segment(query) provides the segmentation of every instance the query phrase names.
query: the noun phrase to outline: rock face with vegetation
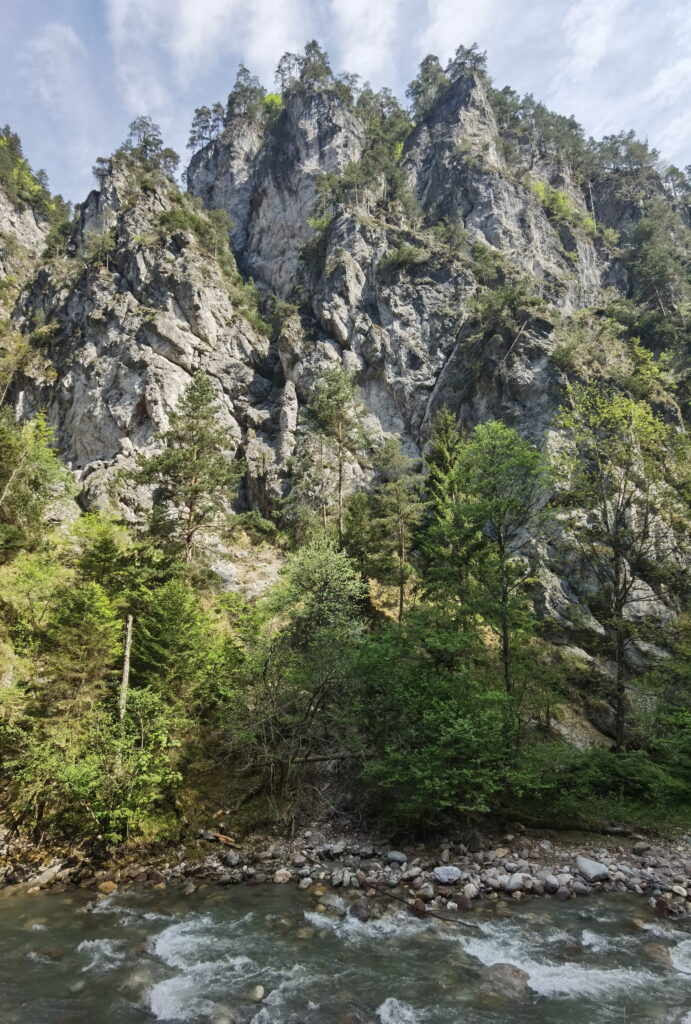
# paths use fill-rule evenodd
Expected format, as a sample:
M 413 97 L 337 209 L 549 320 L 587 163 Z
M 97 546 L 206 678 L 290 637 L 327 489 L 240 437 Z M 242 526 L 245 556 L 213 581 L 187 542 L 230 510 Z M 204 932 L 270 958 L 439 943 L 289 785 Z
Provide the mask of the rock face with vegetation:
M 72 216 L 29 169 L 9 128 L 0 140 L 3 270 L 9 274 L 11 246 L 21 247 L 23 272 L 3 292 L 10 310 L 2 352 L 5 465 L 0 483 L 2 652 L 9 708 L 2 740 L 11 820 L 54 832 L 98 821 L 100 834 L 178 834 L 191 790 L 207 787 L 215 802 L 300 813 L 303 780 L 326 763 L 340 764 L 347 783 L 363 790 L 368 813 L 398 828 L 437 827 L 460 815 L 497 810 L 581 819 L 640 818 L 647 801 L 671 808 L 688 772 L 689 694 L 683 683 L 688 542 L 686 422 L 690 301 L 689 174 L 667 166 L 631 133 L 587 141 L 579 124 L 490 81 L 478 48 L 461 47 L 446 68 L 428 56 L 408 89 L 409 106 L 333 71 L 318 44 L 280 61 L 274 94 L 241 68 L 227 102 L 196 110 L 184 193 L 174 179 L 178 160 L 147 117 L 134 121 L 125 144 L 94 167 L 98 186 Z M 260 600 L 245 567 L 252 562 L 284 568 Z M 83 727 L 68 736 L 65 724 L 77 708 Z M 51 797 L 40 795 L 57 771 Z M 599 743 L 583 745 L 595 725 Z

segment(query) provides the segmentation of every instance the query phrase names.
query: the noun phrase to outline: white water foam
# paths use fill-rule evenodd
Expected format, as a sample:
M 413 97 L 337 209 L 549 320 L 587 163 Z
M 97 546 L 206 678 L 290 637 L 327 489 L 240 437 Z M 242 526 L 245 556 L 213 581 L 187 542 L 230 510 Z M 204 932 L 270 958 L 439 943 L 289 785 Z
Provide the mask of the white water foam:
M 185 1021 L 210 1016 L 216 1008 L 214 1002 L 206 998 L 203 994 L 202 978 L 196 972 L 192 975 L 180 975 L 155 984 L 150 990 L 148 996 L 148 1006 L 156 1020 Z
M 602 968 L 579 964 L 556 964 L 549 961 L 542 948 L 533 946 L 531 936 L 509 925 L 493 924 L 482 924 L 483 937 L 463 937 L 461 943 L 466 952 L 486 966 L 502 963 L 509 963 L 527 972 L 529 976 L 528 986 L 538 995 L 560 997 L 596 998 L 647 986 L 655 982 L 655 975 L 648 971 L 622 967 Z
M 669 922 L 650 922 L 645 924 L 643 930 L 657 938 L 666 939 L 678 939 L 685 940 L 688 936 L 688 932 L 682 931 L 676 928 Z
M 188 964 L 183 972 L 153 985 L 148 994 L 148 1005 L 153 1015 L 160 1020 L 190 1020 L 210 1015 L 219 1008 L 210 996 L 235 991 L 241 986 L 246 987 L 260 972 L 256 964 L 246 956 L 224 957 L 218 961 L 211 961 Z
M 338 917 L 338 916 L 322 914 L 315 911 L 304 911 L 304 917 L 315 928 L 332 931 L 341 939 L 353 944 L 360 944 L 364 940 L 375 940 L 394 936 L 398 939 L 414 937 L 427 930 L 438 931 L 436 922 L 432 919 L 425 921 L 416 920 L 409 915 L 387 915 L 381 918 L 374 918 L 367 922 L 362 922 L 351 916 Z
M 673 965 L 677 971 L 686 974 L 691 975 L 691 939 L 686 939 L 670 949 L 670 953 Z M 689 1017 L 691 1022 L 691 1013 Z
M 166 965 L 176 968 L 185 968 L 199 959 L 199 955 L 209 947 L 213 948 L 212 931 L 213 927 L 211 918 L 207 915 L 189 915 L 183 921 L 178 921 L 151 938 L 148 945 L 149 951 L 163 961 Z
M 424 1019 L 409 1005 L 394 998 L 389 997 L 379 1006 L 376 1012 L 381 1024 L 416 1024 Z
M 622 935 L 616 936 L 609 936 L 586 929 L 581 934 L 580 942 L 583 947 L 594 953 L 621 952 L 628 952 L 635 948 L 638 940 L 633 936 Z
M 325 992 L 329 983 L 329 979 L 315 975 L 309 975 L 303 965 L 297 964 L 284 973 L 284 977 L 264 999 L 262 1007 L 251 1019 L 251 1024 L 275 1024 L 279 1021 L 302 1021 L 302 1014 L 298 1017 L 294 1016 L 286 1017 L 287 1010 L 291 997 L 295 992 L 304 993 L 313 984 L 320 985 Z M 318 1005 L 308 1000 L 308 1007 L 312 1009 L 318 1009 Z
M 97 939 L 93 940 L 83 940 L 77 947 L 77 952 L 87 954 L 90 958 L 90 962 L 82 968 L 82 973 L 93 970 L 106 971 L 116 968 L 125 956 L 124 950 L 118 948 L 118 943 L 113 940 L 105 939 Z

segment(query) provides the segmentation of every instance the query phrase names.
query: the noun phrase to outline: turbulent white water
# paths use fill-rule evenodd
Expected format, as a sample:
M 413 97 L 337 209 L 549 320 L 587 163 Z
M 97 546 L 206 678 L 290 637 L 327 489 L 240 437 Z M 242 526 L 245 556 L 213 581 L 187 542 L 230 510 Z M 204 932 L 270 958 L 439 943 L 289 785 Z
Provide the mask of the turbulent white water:
M 521 904 L 481 905 L 459 925 L 413 919 L 397 906 L 384 917 L 365 922 L 318 911 L 315 897 L 282 887 L 247 888 L 211 889 L 188 898 L 172 891 L 111 895 L 86 914 L 83 893 L 0 899 L 0 1018 L 4 1024 L 141 1024 L 145 1022 L 187 1022 L 191 1024 L 552 1024 L 691 1024 L 691 922 L 655 920 L 643 901 L 586 899 L 565 904 L 546 899 Z

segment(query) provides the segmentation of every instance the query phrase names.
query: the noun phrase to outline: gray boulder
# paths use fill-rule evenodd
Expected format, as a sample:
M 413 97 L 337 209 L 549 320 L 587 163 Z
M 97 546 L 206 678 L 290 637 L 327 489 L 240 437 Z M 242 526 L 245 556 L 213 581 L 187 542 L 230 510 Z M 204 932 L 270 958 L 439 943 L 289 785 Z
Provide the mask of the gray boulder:
M 608 867 L 600 862 L 594 860 L 583 856 L 576 857 L 576 866 L 579 873 L 587 882 L 596 882 L 609 880 L 610 875 Z
M 483 972 L 483 987 L 491 991 L 495 997 L 510 1000 L 525 998 L 529 993 L 529 973 L 512 964 L 499 963 L 485 968 Z
M 524 877 L 522 873 L 518 872 L 514 872 L 509 878 L 508 882 L 505 885 L 505 892 L 511 893 L 524 890 Z
M 462 872 L 458 867 L 450 865 L 441 865 L 433 869 L 433 877 L 436 882 L 443 885 L 453 885 L 461 879 Z

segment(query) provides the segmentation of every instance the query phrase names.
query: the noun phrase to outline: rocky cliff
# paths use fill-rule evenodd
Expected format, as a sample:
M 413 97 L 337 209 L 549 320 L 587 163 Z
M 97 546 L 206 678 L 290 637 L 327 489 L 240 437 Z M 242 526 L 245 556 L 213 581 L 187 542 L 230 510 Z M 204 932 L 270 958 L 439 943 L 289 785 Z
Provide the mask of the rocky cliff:
M 663 192 L 654 174 L 627 180 L 599 171 L 584 182 L 554 150 L 542 152 L 499 128 L 485 77 L 468 72 L 457 77 L 403 139 L 395 153 L 396 191 L 384 171 L 359 182 L 355 170 L 377 151 L 371 118 L 330 84 L 288 90 L 278 115 L 266 120 L 229 116 L 220 135 L 194 155 L 187 173 L 188 197 L 161 174 L 154 181 L 114 164 L 82 206 L 63 254 L 44 262 L 17 302 L 12 320 L 44 357 L 39 369 L 26 370 L 16 381 L 15 401 L 22 417 L 44 408 L 56 429 L 63 457 L 84 484 L 84 502 L 106 502 L 113 473 L 149 444 L 192 374 L 201 368 L 217 382 L 228 423 L 247 459 L 248 476 L 242 499 L 250 506 L 287 490 L 300 408 L 308 401 L 316 374 L 327 364 L 341 361 L 355 372 L 374 433 L 400 433 L 411 453 L 423 452 L 434 412 L 447 405 L 465 427 L 497 417 L 542 444 L 565 392 L 564 361 L 553 358 L 570 319 L 630 295 L 631 285 L 619 237 L 642 219 L 646 194 Z M 553 616 L 567 622 L 575 594 L 569 580 L 552 573 L 544 601 Z M 230 217 L 233 259 L 224 261 L 205 210 L 224 209 Z M 39 246 L 42 228 L 4 211 L 5 231 L 21 236 L 23 246 Z M 487 315 L 487 295 L 503 295 L 504 306 Z
M 48 222 L 42 218 L 29 206 L 17 204 L 8 194 L 0 182 L 0 319 L 9 316 L 18 293 L 42 255 L 49 227 Z

